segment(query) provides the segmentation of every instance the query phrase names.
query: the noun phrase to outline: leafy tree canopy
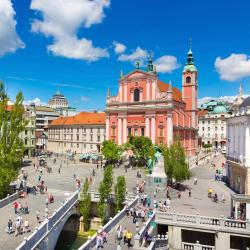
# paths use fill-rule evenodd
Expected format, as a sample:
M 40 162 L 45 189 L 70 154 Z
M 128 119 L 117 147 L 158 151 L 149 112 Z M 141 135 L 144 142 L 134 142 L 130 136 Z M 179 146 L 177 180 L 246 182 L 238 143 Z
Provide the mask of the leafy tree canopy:
M 91 214 L 90 215 L 91 201 L 91 197 L 89 193 L 88 194 L 89 188 L 89 183 L 87 177 L 84 183 L 83 188 L 81 195 L 80 204 L 80 213 L 83 217 L 83 219 L 85 230 L 88 230 L 90 226 Z
M 4 89 L 4 83 L 0 82 L 0 132 L 1 130 L 0 137 L 0 197 L 2 198 L 6 196 L 8 192 L 8 188 L 11 181 L 15 179 L 18 173 L 18 169 L 20 168 L 22 161 L 23 156 L 24 148 L 23 142 L 20 136 L 25 129 L 27 122 L 24 118 L 25 111 L 23 105 L 23 96 L 21 92 L 17 94 L 14 105 L 10 107 L 8 105 L 8 101 L 9 99 Z
M 116 199 L 115 204 L 116 205 L 115 208 L 116 212 L 117 212 L 123 208 L 123 204 L 125 200 L 126 196 L 126 181 L 124 176 L 118 176 L 117 178 L 117 182 L 115 188 L 115 195 Z
M 113 163 L 119 160 L 121 155 L 122 150 L 121 149 L 117 144 L 110 140 L 105 140 L 107 141 L 103 141 L 101 151 L 105 158 L 107 160 Z
M 183 146 L 181 144 L 179 140 L 176 140 L 175 142 L 168 147 L 164 145 L 159 146 L 164 156 L 164 162 L 165 170 L 166 174 L 169 179 L 174 179 L 178 182 L 180 182 L 190 178 L 190 172 L 189 167 L 186 161 L 185 150 Z
M 129 139 L 127 146 L 128 147 L 130 146 L 138 163 L 138 165 L 145 165 L 147 160 L 150 158 L 152 158 L 154 154 L 154 147 L 151 140 L 147 137 L 141 136 L 130 136 Z

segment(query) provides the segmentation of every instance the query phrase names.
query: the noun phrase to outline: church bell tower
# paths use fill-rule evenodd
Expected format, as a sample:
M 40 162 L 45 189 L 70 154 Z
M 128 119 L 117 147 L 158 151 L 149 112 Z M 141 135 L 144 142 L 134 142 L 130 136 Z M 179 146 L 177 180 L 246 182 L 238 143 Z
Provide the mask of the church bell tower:
M 186 104 L 186 112 L 190 113 L 191 119 L 191 124 L 193 128 L 197 128 L 198 124 L 197 113 L 197 106 L 198 86 L 198 72 L 195 66 L 193 57 L 193 53 L 191 47 L 191 42 L 190 44 L 190 48 L 187 55 L 187 61 L 182 73 L 182 98 L 183 100 Z

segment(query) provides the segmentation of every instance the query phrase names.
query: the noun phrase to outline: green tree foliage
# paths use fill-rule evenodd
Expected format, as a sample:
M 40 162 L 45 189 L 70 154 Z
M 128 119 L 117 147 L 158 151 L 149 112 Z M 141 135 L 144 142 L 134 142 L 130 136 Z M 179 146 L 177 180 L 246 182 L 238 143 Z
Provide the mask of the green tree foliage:
M 87 177 L 84 183 L 83 188 L 81 195 L 80 204 L 80 213 L 83 217 L 84 226 L 86 231 L 89 229 L 90 225 L 90 221 L 91 217 L 90 213 L 91 203 L 91 197 L 89 193 L 88 194 L 89 188 L 89 183 L 87 179 Z
M 110 194 L 111 194 L 113 181 L 113 169 L 112 165 L 109 165 L 105 168 L 104 173 L 103 180 L 100 182 L 99 187 L 100 199 L 98 205 L 98 214 L 101 219 L 102 219 L 103 223 L 105 223 L 107 218 L 106 217 L 106 212 Z
M 4 89 L 4 86 L 2 82 L 0 82 L 0 127 L 1 131 L 0 136 L 0 197 L 2 198 L 7 195 L 10 182 L 14 180 L 18 174 L 18 170 L 21 166 L 24 149 L 23 141 L 20 137 L 20 135 L 24 130 L 27 123 L 23 117 L 25 111 L 23 105 L 23 96 L 21 92 L 17 94 L 15 102 L 11 109 L 8 108 L 8 97 Z
M 164 146 L 160 146 L 160 148 L 164 156 L 164 162 L 165 170 L 166 174 L 169 179 L 174 179 L 177 181 L 175 182 L 180 182 L 190 178 L 190 172 L 189 167 L 186 161 L 185 151 L 179 140 L 176 140 L 170 147 Z
M 116 208 L 115 206 L 116 213 L 123 208 L 123 204 L 125 200 L 126 196 L 126 181 L 124 176 L 118 176 L 117 178 L 117 182 L 115 188 L 115 196 L 116 202 L 115 200 Z
M 129 145 L 130 145 L 136 159 L 137 165 L 138 166 L 145 166 L 146 162 L 148 159 L 153 157 L 154 153 L 154 147 L 151 140 L 147 137 L 141 136 L 130 136 L 129 139 Z
M 101 151 L 105 158 L 107 160 L 111 163 L 113 163 L 119 160 L 121 155 L 121 150 L 119 146 L 117 144 L 110 140 L 105 140 L 107 141 L 103 141 Z

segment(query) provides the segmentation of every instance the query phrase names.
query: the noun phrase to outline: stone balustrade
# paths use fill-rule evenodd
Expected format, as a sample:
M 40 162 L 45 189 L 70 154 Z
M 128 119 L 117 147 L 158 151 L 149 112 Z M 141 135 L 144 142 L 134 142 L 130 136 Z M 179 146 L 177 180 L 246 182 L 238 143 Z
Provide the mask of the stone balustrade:
M 192 243 L 182 242 L 182 250 L 215 250 L 215 247 L 213 246 L 203 245 L 199 244 L 198 240 L 196 243 Z
M 1 200 L 0 201 L 0 208 L 1 208 L 11 203 L 19 198 L 19 195 L 21 191 L 19 191 L 11 195 L 9 195 L 5 198 Z
M 91 196 L 91 200 L 94 201 L 98 202 L 100 198 L 100 194 L 96 192 L 91 191 L 89 192 Z M 128 193 L 126 196 L 126 201 L 133 201 L 136 197 L 136 195 L 132 193 Z M 114 194 L 110 194 L 108 197 L 108 201 L 110 202 L 114 202 L 115 200 L 115 196 Z
M 243 233 L 250 233 L 250 223 L 249 221 L 245 221 L 229 219 L 222 217 L 214 217 L 200 216 L 199 214 L 195 215 L 179 214 L 174 212 L 172 213 L 158 212 L 157 210 L 155 219 L 157 223 L 164 224 L 175 225 L 202 228 L 207 228 L 212 230 L 231 231 L 235 231 L 239 232 L 240 231 Z

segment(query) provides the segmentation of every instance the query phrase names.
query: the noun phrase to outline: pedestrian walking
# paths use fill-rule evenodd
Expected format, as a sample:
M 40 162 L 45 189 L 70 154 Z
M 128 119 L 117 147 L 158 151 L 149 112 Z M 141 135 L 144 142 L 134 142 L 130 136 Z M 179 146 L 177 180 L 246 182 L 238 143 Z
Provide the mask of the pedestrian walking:
M 131 241 L 133 236 L 132 232 L 128 230 L 127 234 L 126 235 L 127 242 L 128 246 L 129 247 L 127 248 L 132 247 Z
M 37 222 L 40 223 L 40 210 L 37 210 L 36 215 Z

